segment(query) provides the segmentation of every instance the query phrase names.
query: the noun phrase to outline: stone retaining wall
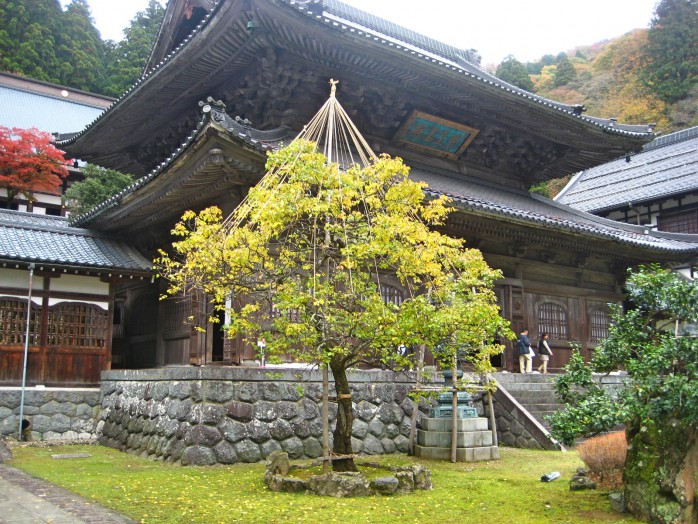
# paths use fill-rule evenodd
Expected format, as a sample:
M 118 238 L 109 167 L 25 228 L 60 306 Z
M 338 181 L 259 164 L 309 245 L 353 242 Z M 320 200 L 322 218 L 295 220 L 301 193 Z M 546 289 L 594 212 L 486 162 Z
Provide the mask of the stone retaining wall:
M 177 367 L 148 370 L 125 370 L 104 372 L 102 376 L 102 410 L 98 427 L 100 443 L 125 451 L 181 464 L 204 465 L 218 463 L 255 462 L 263 459 L 276 450 L 283 450 L 293 459 L 314 458 L 322 455 L 321 374 L 317 371 L 302 369 L 209 367 L 205 368 Z M 355 452 L 370 455 L 407 451 L 413 405 L 408 395 L 414 383 L 412 375 L 378 370 L 356 370 L 349 374 L 355 411 L 352 445 Z M 330 404 L 330 429 L 335 418 L 336 404 Z M 330 396 L 334 396 L 334 384 L 330 382 Z
M 100 409 L 100 390 L 96 388 L 38 388 L 33 387 L 25 389 L 23 418 L 31 423 L 30 429 L 32 440 L 46 440 L 59 439 L 63 440 L 94 439 L 98 413 Z M 0 392 L 0 435 L 18 437 L 21 396 L 21 387 L 1 387 Z

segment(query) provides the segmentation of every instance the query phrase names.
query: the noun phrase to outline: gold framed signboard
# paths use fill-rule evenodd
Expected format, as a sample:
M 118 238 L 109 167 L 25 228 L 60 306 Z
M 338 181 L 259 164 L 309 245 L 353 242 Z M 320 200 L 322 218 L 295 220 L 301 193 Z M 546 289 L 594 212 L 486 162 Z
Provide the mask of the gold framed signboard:
M 479 132 L 477 129 L 425 113 L 414 110 L 399 130 L 397 136 L 398 140 L 409 147 L 427 153 L 455 160 L 462 154 Z

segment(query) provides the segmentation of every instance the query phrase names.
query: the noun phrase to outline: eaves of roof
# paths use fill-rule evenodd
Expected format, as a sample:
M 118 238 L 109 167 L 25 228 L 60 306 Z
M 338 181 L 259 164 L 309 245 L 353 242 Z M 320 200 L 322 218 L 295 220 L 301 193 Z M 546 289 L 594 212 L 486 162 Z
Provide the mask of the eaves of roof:
M 120 205 L 125 198 L 146 187 L 168 170 L 168 169 L 205 131 L 211 125 L 218 126 L 226 132 L 228 136 L 244 147 L 264 153 L 272 151 L 293 140 L 292 131 L 282 128 L 266 131 L 256 130 L 238 118 L 234 119 L 229 116 L 209 97 L 208 103 L 202 107 L 202 118 L 197 127 L 175 151 L 148 174 L 142 177 L 86 213 L 75 217 L 71 217 L 71 225 L 77 227 L 85 226 L 107 211 Z

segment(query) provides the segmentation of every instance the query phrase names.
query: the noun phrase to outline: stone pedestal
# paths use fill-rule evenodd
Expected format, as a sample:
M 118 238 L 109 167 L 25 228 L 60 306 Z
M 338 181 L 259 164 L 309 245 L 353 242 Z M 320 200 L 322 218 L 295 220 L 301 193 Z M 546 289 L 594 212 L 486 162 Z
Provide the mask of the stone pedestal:
M 469 462 L 493 460 L 499 460 L 499 452 L 498 447 L 493 445 L 492 433 L 488 428 L 488 420 L 482 417 L 459 419 L 457 423 L 457 441 L 456 460 L 460 462 Z M 451 460 L 452 422 L 450 418 L 423 418 L 420 423 L 420 427 L 417 431 L 417 443 L 415 447 L 415 455 L 418 457 L 437 460 Z

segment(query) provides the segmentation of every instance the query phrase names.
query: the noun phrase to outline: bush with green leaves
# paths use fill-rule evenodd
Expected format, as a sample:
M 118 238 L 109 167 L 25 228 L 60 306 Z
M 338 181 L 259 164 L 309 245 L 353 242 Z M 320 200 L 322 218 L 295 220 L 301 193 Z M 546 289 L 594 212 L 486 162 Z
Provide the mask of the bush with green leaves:
M 698 473 L 692 465 L 698 458 L 698 337 L 692 336 L 687 326 L 698 323 L 698 283 L 684 278 L 676 273 L 654 265 L 631 271 L 626 284 L 628 309 L 613 308 L 609 337 L 600 344 L 590 365 L 584 365 L 581 356 L 575 354 L 567 368 L 567 375 L 558 380 L 557 389 L 566 406 L 565 410 L 551 419 L 551 434 L 566 443 L 613 428 L 619 422 L 625 423 L 628 452 L 623 472 L 625 502 L 628 509 L 638 517 L 655 522 L 693 522 L 698 511 L 695 497 L 686 496 L 687 491 L 698 484 Z M 593 384 L 592 372 L 609 372 L 619 368 L 628 372 L 625 387 L 612 394 Z
M 72 214 L 79 215 L 87 212 L 125 188 L 135 180 L 131 174 L 124 174 L 115 170 L 103 168 L 95 165 L 87 164 L 82 169 L 83 180 L 72 184 L 68 189 L 65 196 L 67 206 Z

